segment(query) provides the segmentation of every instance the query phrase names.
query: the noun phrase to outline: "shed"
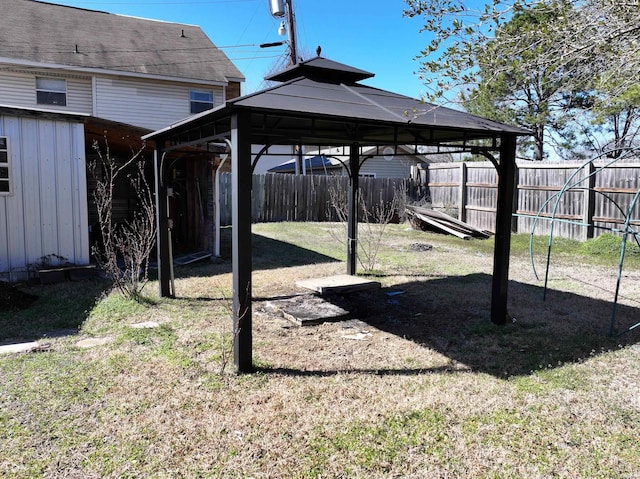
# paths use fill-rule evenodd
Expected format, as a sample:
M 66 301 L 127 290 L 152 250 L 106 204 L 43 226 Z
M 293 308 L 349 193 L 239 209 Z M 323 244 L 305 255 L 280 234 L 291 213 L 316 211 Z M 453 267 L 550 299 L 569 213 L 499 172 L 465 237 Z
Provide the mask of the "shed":
M 84 131 L 84 125 L 87 115 L 35 109 L 0 106 L 0 279 L 14 281 L 26 279 L 32 269 L 47 264 L 71 263 L 77 265 L 88 265 L 90 257 L 88 235 L 86 169 Z
M 251 144 L 265 145 L 264 152 L 272 145 L 306 145 L 310 147 L 348 146 L 349 201 L 347 274 L 356 275 L 357 233 L 357 198 L 359 171 L 363 161 L 359 154 L 361 146 L 384 148 L 413 144 L 417 155 L 424 145 L 452 152 L 471 152 L 484 155 L 492 160 L 498 171 L 499 181 L 491 309 L 491 321 L 503 325 L 506 317 L 510 238 L 517 136 L 530 134 L 525 130 L 420 101 L 412 98 L 360 84 L 362 80 L 373 77 L 371 73 L 321 57 L 317 57 L 292 66 L 266 79 L 280 83 L 271 88 L 228 101 L 223 106 L 177 123 L 142 138 L 155 141 L 155 156 L 158 228 L 158 255 L 160 295 L 171 296 L 169 235 L 166 206 L 166 168 L 162 159 L 167 152 L 186 147 L 228 141 L 231 147 L 232 185 L 232 243 L 234 342 L 234 363 L 239 372 L 252 371 L 251 200 L 252 165 Z

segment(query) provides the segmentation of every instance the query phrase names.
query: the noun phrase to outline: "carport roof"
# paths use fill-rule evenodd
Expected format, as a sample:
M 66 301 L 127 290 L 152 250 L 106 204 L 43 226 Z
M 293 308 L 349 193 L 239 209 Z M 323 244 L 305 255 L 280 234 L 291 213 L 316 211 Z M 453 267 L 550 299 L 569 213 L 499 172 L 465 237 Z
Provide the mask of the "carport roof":
M 181 144 L 223 140 L 229 137 L 231 115 L 246 109 L 251 112 L 251 143 L 256 144 L 284 144 L 337 145 L 357 143 L 365 145 L 414 144 L 422 145 L 466 142 L 479 139 L 495 139 L 502 133 L 528 135 L 528 131 L 448 108 L 434 105 L 402 95 L 360 84 L 360 80 L 370 78 L 373 74 L 320 57 L 296 65 L 267 79 L 283 82 L 273 87 L 228 101 L 220 107 L 188 118 L 148 135 L 143 138 Z

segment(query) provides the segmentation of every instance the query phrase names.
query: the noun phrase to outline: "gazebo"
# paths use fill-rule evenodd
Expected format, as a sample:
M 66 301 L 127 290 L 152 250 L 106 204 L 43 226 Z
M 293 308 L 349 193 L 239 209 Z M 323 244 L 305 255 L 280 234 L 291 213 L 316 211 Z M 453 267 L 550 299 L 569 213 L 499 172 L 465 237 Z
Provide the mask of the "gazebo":
M 160 296 L 172 296 L 170 255 L 165 154 L 175 150 L 198 147 L 208 149 L 210 145 L 229 144 L 232 174 L 232 244 L 234 343 L 234 361 L 238 372 L 252 371 L 252 303 L 251 206 L 252 164 L 251 145 L 263 145 L 262 154 L 275 145 L 295 145 L 348 147 L 349 158 L 347 166 L 349 178 L 347 245 L 347 274 L 356 275 L 358 214 L 357 205 L 359 170 L 366 158 L 360 158 L 361 146 L 386 148 L 412 144 L 417 155 L 421 146 L 435 146 L 443 151 L 481 154 L 491 160 L 497 168 L 498 180 L 497 213 L 491 305 L 491 321 L 499 325 L 506 322 L 510 239 L 514 184 L 516 137 L 530 134 L 525 130 L 365 85 L 359 82 L 375 76 L 368 72 L 317 56 L 265 79 L 279 84 L 262 91 L 230 100 L 221 106 L 194 116 L 142 137 L 155 143 L 154 159 L 158 234 L 157 239 Z

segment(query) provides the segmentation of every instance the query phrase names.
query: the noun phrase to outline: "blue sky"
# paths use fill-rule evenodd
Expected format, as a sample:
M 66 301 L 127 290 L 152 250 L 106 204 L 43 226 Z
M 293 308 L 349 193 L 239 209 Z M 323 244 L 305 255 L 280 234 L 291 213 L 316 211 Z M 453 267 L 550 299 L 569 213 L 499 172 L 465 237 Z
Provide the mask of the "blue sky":
M 298 32 L 298 48 L 305 58 L 314 56 L 318 45 L 322 46 L 322 56 L 375 73 L 375 77 L 365 82 L 370 85 L 418 98 L 426 91 L 416 74 L 420 64 L 414 59 L 429 42 L 427 34 L 419 32 L 423 23 L 420 18 L 403 18 L 402 14 L 405 4 L 403 0 L 293 0 Z M 242 90 L 244 94 L 263 88 L 262 78 L 273 68 L 279 57 L 286 54 L 285 46 L 261 49 L 258 44 L 282 40 L 277 31 L 281 20 L 271 17 L 268 0 L 47 0 L 53 3 L 159 20 L 199 25 L 214 43 L 222 49 L 247 78 Z

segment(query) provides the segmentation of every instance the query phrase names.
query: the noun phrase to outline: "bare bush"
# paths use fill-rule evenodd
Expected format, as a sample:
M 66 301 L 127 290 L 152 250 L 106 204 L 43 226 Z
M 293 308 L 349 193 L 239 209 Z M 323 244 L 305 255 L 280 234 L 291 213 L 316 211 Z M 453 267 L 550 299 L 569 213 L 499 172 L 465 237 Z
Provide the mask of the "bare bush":
M 386 226 L 396 218 L 403 218 L 407 202 L 405 186 L 403 182 L 400 187 L 394 187 L 394 193 L 391 201 L 385 201 L 381 199 L 370 207 L 367 206 L 362 189 L 358 190 L 357 196 L 358 210 L 358 250 L 357 254 L 358 262 L 365 272 L 374 272 L 377 262 L 378 254 L 385 235 Z M 328 188 L 330 206 L 342 227 L 331 230 L 332 237 L 346 246 L 347 238 L 348 202 L 347 193 L 336 185 Z
M 123 162 L 119 162 L 111 156 L 108 143 L 105 138 L 106 149 L 104 154 L 96 140 L 93 145 L 99 160 L 90 162 L 89 169 L 96 183 L 94 194 L 102 243 L 102 247 L 94 246 L 92 251 L 97 262 L 112 281 L 114 286 L 125 296 L 131 299 L 140 300 L 142 291 L 148 282 L 149 256 L 155 244 L 156 232 L 154 194 L 144 174 L 145 158 L 142 156 L 144 145 L 133 151 L 131 158 Z M 125 181 L 125 176 L 134 192 L 137 203 L 137 207 L 130 218 L 119 224 L 115 224 L 113 214 L 114 191 L 118 181 Z

